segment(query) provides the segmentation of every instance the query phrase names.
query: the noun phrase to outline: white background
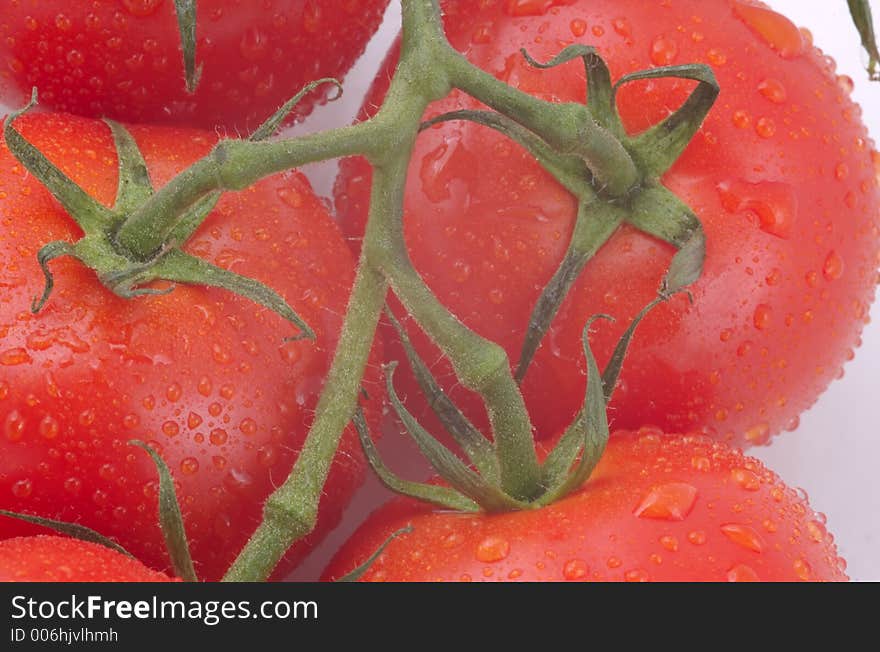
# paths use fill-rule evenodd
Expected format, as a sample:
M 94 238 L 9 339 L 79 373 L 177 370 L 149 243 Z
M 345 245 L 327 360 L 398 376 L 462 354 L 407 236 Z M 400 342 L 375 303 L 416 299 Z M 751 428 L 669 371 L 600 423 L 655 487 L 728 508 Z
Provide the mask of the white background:
M 865 329 L 862 348 L 858 351 L 855 360 L 847 365 L 845 378 L 834 383 L 812 410 L 802 416 L 800 428 L 796 432 L 783 434 L 769 447 L 750 451 L 779 473 L 791 485 L 805 488 L 813 506 L 827 515 L 829 530 L 835 534 L 842 554 L 849 563 L 849 573 L 853 579 L 880 581 L 880 476 L 877 462 L 880 458 L 880 418 L 874 413 L 880 405 L 877 389 L 880 384 L 880 309 L 875 305 L 872 311 L 874 322 Z M 864 108 L 864 118 L 875 138 L 880 137 L 880 83 L 868 84 L 863 68 L 867 58 L 861 49 L 844 0 L 768 0 L 774 8 L 813 32 L 815 43 L 836 59 L 839 73 L 850 75 L 856 82 L 854 97 Z M 303 124 L 291 131 L 301 133 L 349 123 L 355 116 L 364 93 L 399 27 L 399 1 L 392 0 L 386 20 L 359 63 L 346 78 L 346 94 L 342 100 L 319 109 Z M 332 543 L 342 540 L 357 524 L 369 508 L 386 497 L 372 480 L 351 505 L 347 519 L 324 548 L 296 573 L 295 578 L 312 579 L 319 573 L 332 550 Z M 330 196 L 336 164 L 323 164 L 307 170 L 318 192 Z M 875 19 L 880 17 L 880 1 L 872 0 Z
M 880 581 L 880 429 L 880 418 L 874 411 L 880 409 L 880 309 L 875 305 L 872 311 L 873 322 L 863 332 L 863 345 L 857 352 L 855 360 L 847 364 L 844 379 L 835 382 L 810 411 L 802 416 L 799 430 L 778 436 L 770 446 L 748 451 L 779 473 L 788 484 L 803 488 L 808 494 L 814 509 L 827 514 L 829 531 L 835 534 L 842 555 L 848 562 L 848 572 L 853 580 Z M 765 0 L 774 8 L 814 34 L 814 42 L 838 62 L 838 73 L 850 75 L 855 82 L 854 99 L 863 107 L 863 117 L 875 139 L 880 138 L 880 83 L 869 83 L 864 68 L 868 58 L 860 47 L 858 35 L 850 19 L 845 0 Z M 392 0 L 385 22 L 359 63 L 345 79 L 345 98 L 319 110 L 293 132 L 300 133 L 345 124 L 356 115 L 362 97 L 385 53 L 387 46 L 399 29 L 399 2 Z M 365 510 L 385 496 L 371 481 L 349 510 L 349 517 L 332 539 L 342 540 L 365 515 Z M 335 164 L 325 164 L 308 170 L 318 192 L 328 195 L 332 192 Z M 326 547 L 296 574 L 296 578 L 308 579 L 319 573 L 330 551 Z M 880 30 L 880 0 L 871 0 L 876 26 Z

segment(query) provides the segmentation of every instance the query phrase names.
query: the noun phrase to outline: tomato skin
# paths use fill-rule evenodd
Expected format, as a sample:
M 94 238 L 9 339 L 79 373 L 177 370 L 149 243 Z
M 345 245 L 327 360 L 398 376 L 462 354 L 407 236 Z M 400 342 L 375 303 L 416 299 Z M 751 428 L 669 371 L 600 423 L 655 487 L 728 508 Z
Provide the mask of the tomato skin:
M 44 280 L 35 255 L 46 242 L 79 238 L 77 227 L 37 181 L 0 145 L 0 450 L 0 508 L 80 523 L 120 542 L 126 549 L 158 570 L 169 564 L 157 517 L 157 470 L 145 452 L 126 443 L 133 439 L 144 440 L 160 452 L 174 475 L 199 579 L 219 579 L 261 519 L 263 499 L 286 478 L 306 435 L 337 340 L 355 272 L 352 258 L 339 231 L 301 173 L 295 172 L 271 177 L 242 192 L 227 193 L 185 248 L 195 255 L 272 286 L 317 333 L 316 341 L 284 342 L 296 328 L 273 313 L 224 290 L 182 285 L 166 296 L 121 300 L 98 283 L 94 273 L 70 258 L 51 262 L 56 287 L 46 306 L 36 316 L 30 313 L 31 299 L 41 294 Z M 113 203 L 118 161 L 106 124 L 63 114 L 20 117 L 15 127 L 100 202 Z M 174 173 L 209 151 L 217 137 L 207 132 L 131 125 L 130 131 L 142 150 L 155 186 L 164 185 Z M 334 525 L 363 477 L 365 466 L 355 433 L 348 429 L 323 496 L 317 530 L 279 566 L 278 573 L 288 570 Z M 372 400 L 363 402 L 369 419 L 377 424 L 383 392 L 378 379 L 378 349 L 364 381 Z M 0 517 L 0 538 L 35 532 L 36 528 Z
M 611 67 L 612 77 L 664 63 L 704 62 L 713 67 L 722 91 L 704 126 L 663 180 L 702 219 L 709 243 L 704 275 L 692 288 L 693 305 L 682 295 L 653 311 L 639 327 L 609 413 L 616 428 L 636 428 L 649 423 L 670 431 L 700 430 L 741 445 L 766 444 L 775 433 L 796 427 L 798 417 L 837 376 L 859 343 L 877 281 L 880 157 L 859 119 L 859 111 L 833 73 L 833 65 L 790 23 L 772 12 L 750 20 L 769 30 L 764 37 L 735 12 L 744 5 L 732 0 L 682 0 L 671 4 L 608 0 L 539 3 L 464 1 L 444 4 L 446 30 L 454 46 L 477 65 L 529 93 L 556 101 L 584 101 L 584 70 L 577 61 L 549 71 L 530 68 L 519 53 L 521 47 L 543 62 L 574 41 L 595 45 Z M 455 121 L 422 133 L 411 166 L 405 201 L 405 232 L 412 263 L 436 295 L 470 328 L 505 347 L 513 365 L 518 360 L 531 309 L 563 257 L 576 210 L 574 199 L 521 149 L 485 127 Z M 593 346 L 600 364 L 605 362 L 630 319 L 653 298 L 673 253 L 673 248 L 625 226 L 591 260 L 555 320 L 522 386 L 538 436 L 565 428 L 583 399 L 585 364 L 579 337 L 588 315 L 610 313 L 618 322 L 597 330 Z M 661 120 L 693 87 L 688 81 L 653 81 L 624 85 L 619 94 L 619 108 L 629 132 L 638 132 Z M 370 170 L 361 159 L 346 160 L 337 186 L 337 210 L 350 237 L 362 234 L 369 194 Z M 451 368 L 413 325 L 408 332 L 445 387 L 472 418 L 485 425 L 480 401 L 456 384 Z M 431 108 L 429 116 L 479 105 L 456 94 Z M 427 415 L 410 378 L 401 370 L 399 382 L 415 414 Z M 364 104 L 367 115 L 383 97 L 393 56 Z M 389 357 L 404 360 L 400 347 L 388 346 Z
M 1 0 L 0 9 L 0 93 L 29 95 L 32 87 L 40 89 L 40 102 L 57 110 L 93 117 L 110 117 L 120 120 L 213 128 L 217 125 L 250 132 L 309 82 L 324 77 L 343 77 L 359 56 L 379 24 L 389 0 L 270 0 L 258 3 L 235 0 L 199 0 L 196 62 L 204 62 L 202 78 L 194 95 L 186 92 L 179 33 L 172 0 L 106 0 L 76 4 L 64 1 Z M 327 96 L 325 88 L 306 97 L 296 111 L 301 118 Z
M 592 477 L 578 492 L 546 508 L 496 515 L 439 512 L 416 500 L 397 498 L 373 513 L 340 550 L 325 571 L 324 580 L 337 578 L 364 562 L 394 531 L 411 524 L 413 531 L 394 540 L 363 577 L 362 581 L 750 581 L 847 580 L 845 565 L 824 525 L 824 516 L 813 512 L 802 493 L 789 488 L 760 462 L 703 435 L 666 434 L 645 427 L 640 432 L 617 431 Z
M 153 570 L 136 560 L 98 544 L 63 537 L 42 535 L 27 537 L 18 537 L 0 541 L 0 582 L 167 582 L 180 581 Z

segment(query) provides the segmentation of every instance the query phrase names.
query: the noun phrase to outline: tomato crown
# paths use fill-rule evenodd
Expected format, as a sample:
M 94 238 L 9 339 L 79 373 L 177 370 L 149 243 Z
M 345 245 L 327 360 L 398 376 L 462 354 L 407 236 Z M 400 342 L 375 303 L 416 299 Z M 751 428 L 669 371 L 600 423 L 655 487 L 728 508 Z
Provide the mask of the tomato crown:
M 645 307 L 630 324 L 619 341 L 612 357 L 601 374 L 589 343 L 589 331 L 597 320 L 614 320 L 608 315 L 595 315 L 588 320 L 583 332 L 582 341 L 587 364 L 587 388 L 583 407 L 541 465 L 537 482 L 520 484 L 528 493 L 513 495 L 502 484 L 501 469 L 505 461 L 510 468 L 512 462 L 501 458 L 507 453 L 482 434 L 443 392 L 434 376 L 416 351 L 406 332 L 390 310 L 385 312 L 398 334 L 414 373 L 434 412 L 466 457 L 469 465 L 431 435 L 406 408 L 395 390 L 393 378 L 397 362 L 385 365 L 386 387 L 395 413 L 434 469 L 449 486 L 443 486 L 407 481 L 394 474 L 383 462 L 374 445 L 364 416 L 359 410 L 354 421 L 369 463 L 384 485 L 393 491 L 448 509 L 467 512 L 503 512 L 537 508 L 553 503 L 578 490 L 591 475 L 604 451 L 610 434 L 606 411 L 619 377 L 627 349 L 641 320 L 655 307 L 670 297 L 665 292 Z

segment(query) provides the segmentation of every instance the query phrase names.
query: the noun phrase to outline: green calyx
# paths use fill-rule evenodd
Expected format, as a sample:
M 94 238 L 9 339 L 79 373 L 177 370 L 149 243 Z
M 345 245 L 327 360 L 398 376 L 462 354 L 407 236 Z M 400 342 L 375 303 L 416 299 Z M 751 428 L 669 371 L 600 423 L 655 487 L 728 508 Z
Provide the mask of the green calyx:
M 14 127 L 16 119 L 36 104 L 35 90 L 31 102 L 21 110 L 10 115 L 4 123 L 4 138 L 11 152 L 55 197 L 85 233 L 78 242 L 54 241 L 43 246 L 38 254 L 38 260 L 45 277 L 44 292 L 32 302 L 32 311 L 38 313 L 50 298 L 55 283 L 49 263 L 60 256 L 72 256 L 94 271 L 100 282 L 115 294 L 126 299 L 149 295 L 160 295 L 172 292 L 178 283 L 218 287 L 245 297 L 273 311 L 296 326 L 300 332 L 292 339 L 314 338 L 314 333 L 277 292 L 259 282 L 216 266 L 183 251 L 181 247 L 218 203 L 220 191 L 209 194 L 194 203 L 178 216 L 172 216 L 170 234 L 158 249 L 144 251 L 121 243 L 118 237 L 130 215 L 147 203 L 155 193 L 143 158 L 133 138 L 121 124 L 107 120 L 118 153 L 119 173 L 116 199 L 112 209 L 100 204 L 55 166 Z M 277 121 L 277 116 L 260 130 L 261 137 L 268 137 Z
M 638 325 L 649 312 L 667 298 L 658 297 L 640 312 L 625 331 L 605 369 L 600 372 L 588 340 L 589 330 L 598 319 L 614 320 L 606 315 L 596 315 L 588 320 L 583 332 L 582 342 L 587 364 L 587 387 L 583 407 L 540 466 L 539 479 L 530 486 L 526 498 L 506 491 L 501 481 L 499 470 L 503 464 L 504 451 L 483 435 L 463 414 L 443 391 L 412 345 L 405 330 L 390 311 L 386 312 L 402 343 L 412 370 L 433 411 L 460 449 L 462 456 L 457 455 L 428 432 L 405 407 L 395 391 L 393 377 L 397 362 L 385 366 L 386 385 L 391 404 L 398 418 L 445 484 L 439 485 L 408 481 L 394 474 L 383 462 L 372 440 L 363 414 L 359 409 L 353 420 L 368 461 L 383 484 L 394 492 L 453 511 L 496 513 L 540 508 L 562 499 L 577 490 L 587 481 L 605 450 L 610 434 L 606 411 L 619 377 L 626 351 Z
M 495 96 L 479 97 L 495 111 L 461 110 L 437 116 L 421 125 L 422 130 L 440 123 L 455 120 L 466 120 L 494 129 L 521 145 L 578 200 L 578 212 L 567 252 L 533 310 L 515 374 L 516 381 L 521 382 L 559 308 L 588 262 L 624 223 L 630 225 L 679 249 L 658 289 L 658 296 L 667 297 L 699 279 L 705 257 L 705 234 L 694 212 L 662 184 L 661 176 L 675 163 L 703 122 L 721 90 L 710 67 L 700 64 L 660 67 L 628 74 L 612 84 L 608 67 L 593 47 L 573 44 L 547 63 L 538 63 L 523 50 L 523 57 L 536 68 L 547 69 L 581 59 L 586 71 L 588 103 L 543 107 L 542 113 L 554 117 L 550 120 L 532 119 L 528 111 L 523 115 L 501 113 L 508 103 L 500 90 Z M 670 77 L 697 81 L 697 85 L 683 105 L 660 123 L 642 133 L 631 135 L 625 131 L 616 106 L 616 96 L 620 86 L 639 80 Z

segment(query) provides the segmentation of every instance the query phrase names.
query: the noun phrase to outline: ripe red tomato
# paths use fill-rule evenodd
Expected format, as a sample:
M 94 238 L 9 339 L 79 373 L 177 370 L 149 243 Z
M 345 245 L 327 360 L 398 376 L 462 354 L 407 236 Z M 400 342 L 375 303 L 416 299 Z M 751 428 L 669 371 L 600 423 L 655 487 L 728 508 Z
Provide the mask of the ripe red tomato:
M 152 570 L 137 560 L 98 544 L 55 536 L 33 536 L 14 538 L 0 541 L 0 582 L 169 582 L 176 581 L 162 573 Z
M 194 95 L 186 91 L 179 29 L 172 0 L 105 0 L 76 4 L 61 0 L 1 0 L 0 5 L 0 93 L 20 92 L 29 96 L 31 87 L 38 86 L 41 102 L 58 110 L 94 117 L 108 117 L 131 121 L 252 130 L 308 82 L 325 77 L 342 77 L 354 63 L 379 24 L 389 0 L 265 0 L 257 3 L 234 0 L 200 0 L 197 4 L 197 62 L 204 63 L 201 81 Z M 305 116 L 323 96 L 316 91 L 298 107 L 298 116 Z
M 70 258 L 51 262 L 57 285 L 48 303 L 36 316 L 30 312 L 32 297 L 41 294 L 44 280 L 35 254 L 47 241 L 78 239 L 78 229 L 49 193 L 0 145 L 0 505 L 3 509 L 80 523 L 112 538 L 153 567 L 163 569 L 169 564 L 157 518 L 157 471 L 145 452 L 126 443 L 134 438 L 148 442 L 162 454 L 175 478 L 199 579 L 218 579 L 260 521 L 263 499 L 285 479 L 304 440 L 338 337 L 355 271 L 351 256 L 338 229 L 304 177 L 296 172 L 271 177 L 242 192 L 227 194 L 185 247 L 190 253 L 272 286 L 315 331 L 318 339 L 284 342 L 297 331 L 274 313 L 223 290 L 181 285 L 168 295 L 123 301 L 98 283 L 94 273 Z M 111 205 L 116 192 L 118 158 L 106 124 L 62 114 L 19 117 L 15 127 L 96 199 Z M 155 186 L 164 185 L 174 173 L 209 151 L 216 139 L 212 133 L 132 125 L 130 131 L 142 150 Z M 363 478 L 364 462 L 355 434 L 348 432 L 325 489 L 317 531 L 293 550 L 282 567 L 289 568 L 337 522 L 348 500 Z M 364 384 L 373 400 L 365 406 L 375 423 L 383 390 L 372 367 Z M 35 530 L 16 521 L 0 517 L 0 539 Z
M 325 573 L 325 579 L 335 579 L 363 563 L 393 532 L 410 524 L 414 530 L 394 540 L 361 579 L 365 581 L 752 581 L 846 580 L 845 564 L 824 524 L 824 516 L 813 511 L 802 492 L 787 487 L 778 476 L 754 459 L 703 435 L 669 435 L 646 427 L 638 432 L 616 432 L 592 477 L 578 492 L 546 508 L 494 515 L 442 512 L 411 499 L 396 499 L 373 513 L 334 557 Z
M 880 158 L 848 94 L 852 80 L 836 78 L 833 62 L 812 45 L 810 35 L 761 5 L 734 0 L 679 0 L 671 4 L 636 0 L 573 0 L 550 2 L 464 0 L 444 3 L 445 28 L 454 46 L 477 65 L 522 90 L 551 101 L 584 101 L 584 67 L 577 61 L 548 71 L 530 68 L 518 50 L 524 47 L 537 60 L 546 61 L 572 42 L 594 44 L 610 66 L 613 78 L 653 66 L 702 62 L 713 67 L 722 91 L 704 126 L 662 182 L 695 211 L 706 228 L 708 251 L 703 278 L 692 287 L 694 304 L 681 295 L 648 316 L 635 336 L 610 413 L 616 428 L 636 428 L 648 423 L 673 431 L 701 430 L 740 444 L 763 444 L 778 431 L 791 428 L 854 354 L 877 283 Z M 576 201 L 521 148 L 489 128 L 452 121 L 421 134 L 410 169 L 405 201 L 405 235 L 414 265 L 436 295 L 473 330 L 505 346 L 513 366 L 518 360 L 532 308 L 563 257 L 574 223 Z M 655 295 L 673 253 L 672 247 L 625 226 L 590 261 L 556 318 L 522 386 L 539 438 L 564 429 L 583 400 L 585 369 L 579 338 L 587 316 L 605 312 L 617 317 L 617 325 L 598 332 L 593 346 L 600 364 L 608 359 L 624 327 Z M 627 129 L 633 134 L 661 121 L 692 90 L 693 82 L 653 79 L 623 86 L 617 103 Z M 350 235 L 362 234 L 369 194 L 370 171 L 362 160 L 346 160 L 337 187 L 337 209 Z M 420 331 L 410 324 L 409 334 L 453 398 L 478 422 L 483 406 L 456 383 L 450 367 Z M 429 116 L 480 104 L 458 93 L 432 107 Z M 394 55 L 365 103 L 365 114 L 381 103 Z M 418 415 L 417 392 L 401 372 L 401 389 Z M 389 356 L 402 361 L 405 354 L 397 347 Z

